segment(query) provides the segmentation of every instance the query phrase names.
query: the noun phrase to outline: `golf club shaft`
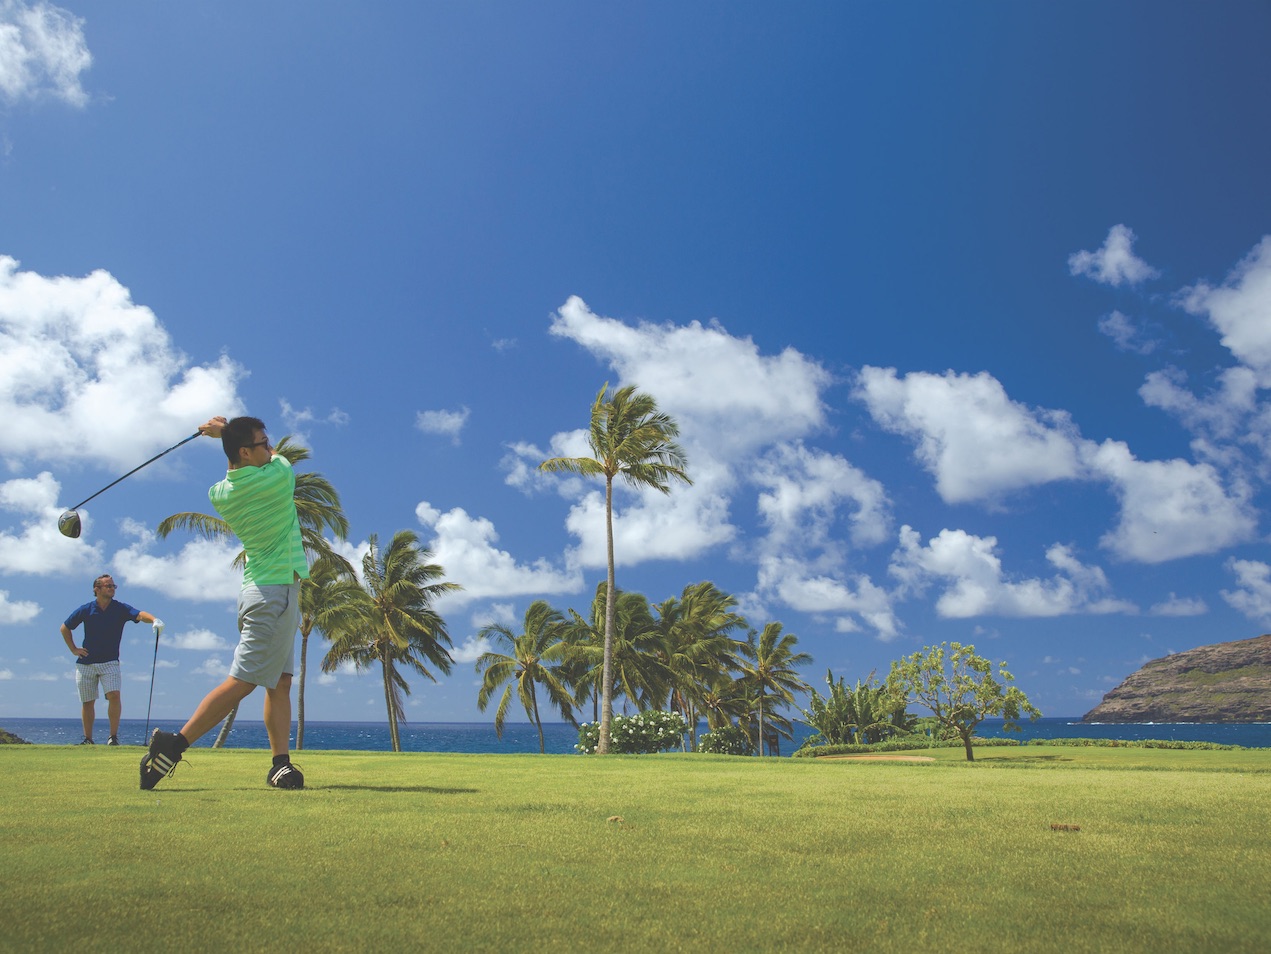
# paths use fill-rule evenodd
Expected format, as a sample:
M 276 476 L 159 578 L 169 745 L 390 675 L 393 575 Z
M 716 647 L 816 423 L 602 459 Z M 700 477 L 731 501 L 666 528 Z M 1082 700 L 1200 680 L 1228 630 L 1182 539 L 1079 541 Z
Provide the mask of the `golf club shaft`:
M 149 730 L 155 675 L 157 664 L 157 652 L 159 644 L 159 634 L 156 632 L 155 639 L 154 657 L 152 663 L 152 673 L 150 687 L 150 695 L 148 703 L 145 734 L 143 736 L 143 745 L 149 743 Z
M 186 443 L 200 436 L 202 432 L 196 432 L 151 458 L 98 491 L 70 509 L 74 511 L 99 495 L 133 474 Z

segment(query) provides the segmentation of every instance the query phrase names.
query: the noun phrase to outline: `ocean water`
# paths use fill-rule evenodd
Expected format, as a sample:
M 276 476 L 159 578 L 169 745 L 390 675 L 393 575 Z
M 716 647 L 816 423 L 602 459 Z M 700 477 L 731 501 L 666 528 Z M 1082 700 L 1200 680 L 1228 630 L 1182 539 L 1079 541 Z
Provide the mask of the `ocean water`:
M 976 733 L 984 737 L 1006 737 L 1022 739 L 1091 738 L 1101 739 L 1202 741 L 1271 749 L 1271 724 L 1195 724 L 1173 723 L 1124 724 L 1085 724 L 1074 718 L 1046 718 L 1023 724 L 1020 733 L 1004 732 L 1001 720 L 987 720 Z M 534 753 L 540 751 L 536 727 L 525 723 L 508 723 L 500 740 L 490 722 L 474 723 L 418 723 L 399 726 L 403 751 L 482 753 Z M 305 749 L 387 751 L 391 749 L 386 723 L 308 721 L 305 728 Z M 0 727 L 29 742 L 41 744 L 78 744 L 83 736 L 79 719 L 25 719 L 0 717 Z M 262 721 L 237 720 L 226 746 L 237 748 L 265 749 L 269 746 Z M 578 732 L 566 723 L 544 724 L 544 750 L 551 754 L 573 754 Z M 146 727 L 145 720 L 121 720 L 120 741 L 128 745 L 142 746 Z M 794 742 L 783 741 L 781 754 L 790 755 L 814 731 L 802 723 L 794 723 Z M 154 720 L 149 726 L 176 732 L 181 724 Z M 106 741 L 106 723 L 99 717 L 96 736 L 99 745 Z M 211 746 L 216 736 L 215 730 L 197 741 L 196 746 Z M 291 742 L 295 744 L 295 724 Z

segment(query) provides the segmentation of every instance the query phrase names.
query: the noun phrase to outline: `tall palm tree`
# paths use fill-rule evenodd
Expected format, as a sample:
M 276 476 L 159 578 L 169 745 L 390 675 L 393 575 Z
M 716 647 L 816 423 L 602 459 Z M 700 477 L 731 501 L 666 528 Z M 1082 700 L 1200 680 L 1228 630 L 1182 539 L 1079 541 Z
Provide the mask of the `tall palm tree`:
M 552 458 L 540 463 L 540 469 L 546 472 L 562 472 L 604 477 L 607 551 L 606 606 L 600 725 L 597 755 L 610 752 L 610 734 L 612 719 L 613 677 L 612 662 L 616 590 L 613 536 L 613 483 L 619 477 L 635 488 L 652 488 L 669 495 L 671 479 L 692 483 L 685 471 L 686 457 L 674 439 L 678 434 L 678 426 L 672 417 L 659 411 L 653 398 L 629 385 L 610 394 L 607 381 L 593 401 L 588 438 L 593 457 Z
M 490 624 L 480 630 L 477 636 L 504 644 L 510 653 L 485 652 L 476 660 L 476 670 L 484 676 L 478 695 L 478 708 L 484 712 L 497 687 L 508 683 L 496 709 L 494 725 L 497 735 L 501 737 L 514 686 L 518 697 L 538 732 L 541 754 L 546 750 L 536 686 L 542 685 L 550 702 L 570 724 L 577 726 L 573 713 L 573 703 L 561 668 L 569 647 L 565 639 L 567 625 L 564 615 L 543 600 L 536 600 L 526 610 L 522 632 L 519 636 L 502 624 Z
M 808 653 L 793 651 L 798 638 L 794 634 L 782 632 L 782 623 L 769 622 L 760 633 L 751 632 L 746 642 L 738 645 L 742 661 L 741 669 L 748 686 L 756 692 L 758 721 L 758 752 L 762 755 L 765 742 L 764 718 L 766 697 L 770 694 L 776 699 L 778 705 L 793 703 L 795 691 L 805 692 L 811 689 L 798 675 L 794 667 L 812 662 Z
M 361 597 L 355 597 L 337 626 L 327 633 L 333 643 L 321 663 L 323 672 L 332 672 L 343 662 L 352 662 L 360 672 L 378 662 L 381 667 L 392 751 L 401 752 L 399 721 L 405 721 L 403 696 L 410 695 L 410 686 L 400 671 L 404 666 L 436 683 L 429 665 L 448 675 L 454 662 L 448 651 L 451 641 L 443 619 L 432 606 L 437 597 L 461 589 L 457 583 L 439 582 L 445 571 L 440 565 L 429 563 L 432 551 L 418 545 L 418 538 L 412 530 L 398 530 L 387 548 L 381 551 L 376 534 L 369 537 L 370 549 L 362 560 Z
M 681 712 L 689 726 L 690 746 L 696 750 L 698 722 L 705 710 L 703 703 L 706 693 L 717 688 L 720 677 L 731 678 L 731 672 L 735 667 L 739 643 L 728 635 L 732 631 L 746 626 L 746 619 L 734 611 L 736 598 L 720 590 L 710 581 L 684 587 L 681 598 L 671 598 L 655 606 L 662 642 L 660 650 L 672 680 L 670 704 Z
M 332 550 L 322 531 L 327 528 L 339 541 L 346 538 L 349 528 L 337 491 L 322 474 L 314 472 L 298 472 L 293 493 L 304 547 L 312 563 L 326 561 L 337 575 L 351 576 L 354 568 L 346 559 Z M 161 539 L 178 530 L 186 531 L 203 538 L 212 540 L 233 538 L 233 533 L 226 522 L 218 516 L 195 512 L 183 512 L 166 517 L 157 527 L 157 534 Z M 318 585 L 307 579 L 301 584 L 302 639 L 298 693 L 298 713 L 297 748 L 302 748 L 303 733 L 306 660 L 308 633 L 305 629 L 304 609 L 307 600 L 311 605 L 318 599 L 313 589 Z M 287 435 L 280 439 L 274 451 L 288 460 L 293 467 L 311 458 L 311 451 Z M 223 722 L 213 747 L 222 747 L 230 734 L 238 710 L 237 704 Z M 245 562 L 245 552 L 240 551 L 232 563 L 240 568 Z

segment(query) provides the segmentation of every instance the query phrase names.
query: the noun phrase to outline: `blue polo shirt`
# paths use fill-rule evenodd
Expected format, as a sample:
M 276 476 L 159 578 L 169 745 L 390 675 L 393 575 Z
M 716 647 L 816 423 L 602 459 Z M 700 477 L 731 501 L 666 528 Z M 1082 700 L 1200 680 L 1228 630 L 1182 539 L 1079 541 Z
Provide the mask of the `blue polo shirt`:
M 118 660 L 124 622 L 136 622 L 140 611 L 125 603 L 113 599 L 104 611 L 95 599 L 74 610 L 63 624 L 72 632 L 83 622 L 84 628 L 82 645 L 88 652 L 87 656 L 77 657 L 76 664 L 93 664 Z

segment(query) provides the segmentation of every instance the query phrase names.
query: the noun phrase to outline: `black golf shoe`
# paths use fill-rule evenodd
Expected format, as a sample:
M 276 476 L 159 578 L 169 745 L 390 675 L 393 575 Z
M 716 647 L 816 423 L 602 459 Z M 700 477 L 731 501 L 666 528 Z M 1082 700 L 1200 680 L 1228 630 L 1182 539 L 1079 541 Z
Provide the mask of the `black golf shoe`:
M 142 790 L 151 790 L 163 777 L 171 775 L 182 758 L 182 748 L 177 734 L 156 729 L 151 738 L 147 753 L 143 757 L 140 764 L 140 786 Z
M 302 789 L 304 785 L 304 776 L 298 767 L 287 761 L 281 765 L 272 767 L 267 776 L 267 783 L 272 787 L 283 789 Z

